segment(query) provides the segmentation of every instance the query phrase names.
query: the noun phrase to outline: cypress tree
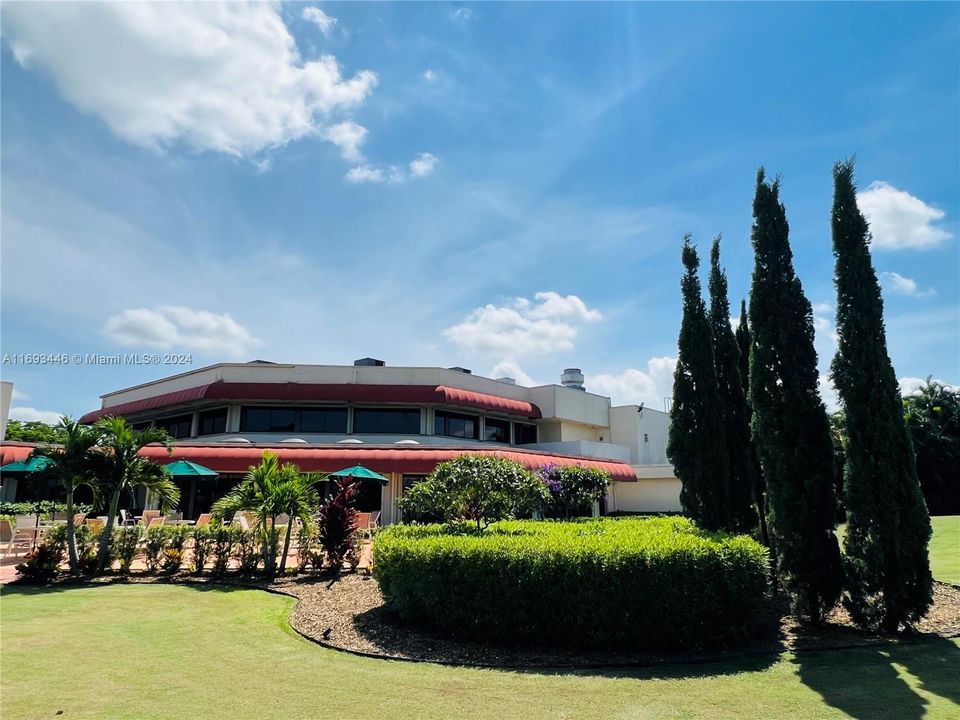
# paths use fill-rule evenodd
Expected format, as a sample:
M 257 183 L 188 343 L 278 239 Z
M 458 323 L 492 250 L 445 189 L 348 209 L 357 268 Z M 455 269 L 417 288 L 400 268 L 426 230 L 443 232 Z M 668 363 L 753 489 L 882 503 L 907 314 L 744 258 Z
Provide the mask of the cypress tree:
M 794 271 L 784 206 L 779 202 L 779 179 L 767 183 L 762 167 L 758 172 L 753 209 L 754 221 L 751 235 L 755 256 L 749 311 L 753 343 L 750 364 L 750 401 L 753 411 L 753 437 L 765 479 L 770 539 L 776 549 L 777 573 L 785 590 L 790 594 L 794 612 L 816 623 L 835 605 L 840 593 L 841 571 L 839 547 L 834 532 L 833 456 L 827 416 L 818 392 L 818 376 L 811 306 Z
M 724 436 L 729 464 L 730 494 L 729 526 L 725 529 L 735 532 L 750 532 L 756 528 L 757 518 L 753 505 L 754 480 L 752 470 L 752 447 L 749 424 L 750 420 L 739 368 L 740 353 L 730 322 L 730 309 L 727 295 L 728 287 L 726 275 L 720 265 L 720 235 L 714 239 L 711 251 L 711 266 L 709 280 L 710 309 L 709 313 L 718 385 L 723 411 Z
M 832 237 L 836 266 L 838 351 L 832 363 L 833 378 L 845 410 L 847 434 L 844 489 L 848 520 L 844 543 L 848 586 L 843 601 L 857 625 L 891 632 L 924 616 L 932 601 L 932 581 L 927 548 L 932 529 L 918 479 L 913 448 L 904 422 L 903 406 L 895 373 L 887 352 L 881 294 L 869 250 L 869 226 L 857 207 L 852 160 L 834 165 L 835 192 L 832 213 Z
M 688 234 L 684 239 L 682 260 L 685 270 L 681 283 L 683 312 L 678 344 L 678 359 L 675 375 L 667 453 L 682 484 L 680 498 L 684 513 L 705 529 L 715 531 L 729 526 L 729 467 L 724 439 L 723 412 L 717 380 L 710 324 L 702 297 L 698 275 L 699 259 Z
M 749 402 L 749 368 L 752 339 L 748 323 L 746 302 L 742 300 L 741 304 L 739 321 L 735 335 L 740 355 L 739 367 L 741 375 L 741 381 L 746 404 L 748 418 L 752 418 L 752 409 Z M 759 522 L 762 541 L 767 547 L 771 547 L 766 519 L 765 486 L 762 470 L 751 435 L 750 441 L 751 463 L 751 475 L 753 486 L 754 501 Z

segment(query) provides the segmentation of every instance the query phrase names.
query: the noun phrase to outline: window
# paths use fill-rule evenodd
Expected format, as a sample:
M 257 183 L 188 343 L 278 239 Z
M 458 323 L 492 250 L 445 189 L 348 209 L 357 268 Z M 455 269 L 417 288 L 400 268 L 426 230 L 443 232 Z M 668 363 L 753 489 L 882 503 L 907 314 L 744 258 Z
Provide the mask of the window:
M 484 419 L 484 440 L 493 442 L 510 443 L 510 425 L 509 421 L 490 418 Z
M 130 426 L 135 431 L 139 432 L 147 429 L 151 427 L 151 421 L 145 421 L 143 422 L 135 423 Z
M 439 435 L 459 438 L 478 439 L 479 419 L 475 416 L 457 414 L 439 410 L 435 412 L 434 434 Z
M 300 410 L 298 431 L 306 433 L 347 433 L 347 408 L 305 408 Z
M 537 443 L 537 426 L 532 424 L 522 423 L 518 422 L 514 424 L 514 443 L 518 445 L 525 444 Z
M 198 432 L 199 436 L 218 434 L 226 432 L 227 415 L 228 411 L 226 407 L 214 410 L 207 411 L 199 413 Z
M 353 432 L 360 434 L 366 433 L 373 434 L 420 434 L 420 409 L 394 409 L 358 408 L 354 410 Z
M 297 411 L 293 408 L 249 407 L 243 407 L 241 413 L 240 432 L 295 432 Z
M 649 441 L 649 437 L 647 433 L 644 433 L 643 437 L 644 443 L 648 443 Z
M 425 479 L 426 475 L 406 475 L 402 475 L 402 493 L 404 493 L 412 487 Z
M 163 429 L 175 439 L 186 438 L 191 437 L 192 421 L 192 414 L 185 415 L 161 419 L 155 422 L 157 427 Z

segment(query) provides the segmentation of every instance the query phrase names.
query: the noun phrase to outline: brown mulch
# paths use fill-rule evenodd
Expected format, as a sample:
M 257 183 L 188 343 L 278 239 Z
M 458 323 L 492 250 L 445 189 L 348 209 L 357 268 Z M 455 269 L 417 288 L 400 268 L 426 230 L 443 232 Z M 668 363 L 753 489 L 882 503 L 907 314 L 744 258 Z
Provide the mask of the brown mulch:
M 505 667 L 571 667 L 651 665 L 672 662 L 697 662 L 721 659 L 732 654 L 770 653 L 797 650 L 859 646 L 916 640 L 926 635 L 952 637 L 960 635 L 960 587 L 935 582 L 933 607 L 912 633 L 904 633 L 893 637 L 868 633 L 853 626 L 845 610 L 836 608 L 820 628 L 802 625 L 793 617 L 783 613 L 783 603 L 773 609 L 764 623 L 763 633 L 749 645 L 730 652 L 660 654 L 634 651 L 587 651 L 490 644 L 453 638 L 428 629 L 403 626 L 386 610 L 376 581 L 367 575 L 345 575 L 335 582 L 313 578 L 291 579 L 274 582 L 270 589 L 291 595 L 299 600 L 290 618 L 293 628 L 308 638 L 337 649 L 380 657 L 451 664 Z

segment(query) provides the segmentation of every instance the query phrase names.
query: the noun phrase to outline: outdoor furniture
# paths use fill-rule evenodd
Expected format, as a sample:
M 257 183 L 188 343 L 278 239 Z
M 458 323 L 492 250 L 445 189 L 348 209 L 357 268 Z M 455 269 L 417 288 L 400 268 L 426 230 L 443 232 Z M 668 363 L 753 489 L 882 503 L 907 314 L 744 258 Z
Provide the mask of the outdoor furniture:
M 75 527 L 80 525 L 83 521 L 86 516 L 86 513 L 77 513 L 74 515 L 73 522 Z
M 368 531 L 371 518 L 371 513 L 367 512 L 357 512 L 357 532 L 360 534 L 366 534 Z
M 149 527 L 151 520 L 154 518 L 160 517 L 162 514 L 160 510 L 144 510 L 143 514 L 141 517 L 141 521 L 145 527 Z
M 148 528 L 155 526 L 163 526 L 165 523 L 165 517 L 158 515 L 149 518 L 149 522 L 146 527 Z
M 370 514 L 370 518 L 368 524 L 368 531 L 371 537 L 377 530 L 379 526 L 379 518 L 381 514 L 380 511 L 375 511 Z
M 211 522 L 212 514 L 210 513 L 203 513 L 197 518 L 195 525 L 197 527 L 202 527 L 207 525 Z
M 136 521 L 132 514 L 128 513 L 128 511 L 122 509 L 120 510 L 121 518 L 120 525 L 123 527 L 132 527 L 136 525 Z
M 53 523 L 61 522 L 65 522 L 69 515 L 65 512 L 54 512 L 52 518 Z
M 91 532 L 97 532 L 98 530 L 102 530 L 106 523 L 104 518 L 96 517 L 98 518 L 87 518 L 84 523 L 90 528 Z

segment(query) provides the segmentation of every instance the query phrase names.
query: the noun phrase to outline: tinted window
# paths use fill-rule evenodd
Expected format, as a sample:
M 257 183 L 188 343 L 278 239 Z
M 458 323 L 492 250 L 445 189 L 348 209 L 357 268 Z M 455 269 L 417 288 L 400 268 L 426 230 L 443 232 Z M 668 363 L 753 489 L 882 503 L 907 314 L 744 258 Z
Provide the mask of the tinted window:
M 523 423 L 514 423 L 514 441 L 516 445 L 537 443 L 537 429 L 536 425 Z
M 495 442 L 509 443 L 510 439 L 510 421 L 488 418 L 484 420 L 484 438 L 486 441 Z
M 198 435 L 202 436 L 206 435 L 217 434 L 226 432 L 227 412 L 227 408 L 220 408 L 222 409 L 213 410 L 200 413 L 198 427 Z
M 290 432 L 295 431 L 296 419 L 296 410 L 288 408 L 246 407 L 241 410 L 240 432 Z
M 478 439 L 479 420 L 476 416 L 464 415 L 442 411 L 436 411 L 434 434 L 459 438 Z
M 156 426 L 165 430 L 175 439 L 190 437 L 192 424 L 192 415 L 185 415 L 157 420 Z
M 347 433 L 347 408 L 318 408 L 316 409 L 301 409 L 299 419 L 299 432 L 334 433 Z
M 420 411 L 409 409 L 382 409 L 356 408 L 354 412 L 353 432 L 359 434 L 368 433 L 375 434 L 379 433 L 388 434 L 420 434 Z

